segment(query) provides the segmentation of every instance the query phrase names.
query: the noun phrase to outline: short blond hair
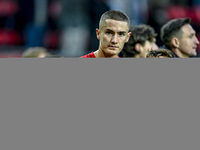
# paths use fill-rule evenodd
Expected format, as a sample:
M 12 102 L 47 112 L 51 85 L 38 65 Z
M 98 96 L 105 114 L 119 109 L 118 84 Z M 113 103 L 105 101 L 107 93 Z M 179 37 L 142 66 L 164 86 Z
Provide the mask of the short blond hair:
M 21 57 L 26 58 L 43 58 L 47 56 L 48 54 L 49 56 L 49 54 L 46 48 L 42 47 L 31 47 L 29 48 L 23 52 Z

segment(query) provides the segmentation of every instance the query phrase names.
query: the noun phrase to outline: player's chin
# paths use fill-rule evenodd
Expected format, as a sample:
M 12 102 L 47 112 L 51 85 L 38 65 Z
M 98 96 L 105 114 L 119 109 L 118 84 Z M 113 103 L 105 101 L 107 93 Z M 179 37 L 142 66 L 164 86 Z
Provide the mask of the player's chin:
M 197 54 L 196 50 L 192 52 L 191 55 L 192 56 L 196 56 Z
M 118 49 L 107 49 L 107 53 L 114 55 L 115 55 L 119 54 L 120 50 Z
M 193 53 L 188 55 L 189 57 L 193 57 L 197 56 L 197 53 Z
M 107 55 L 109 57 L 115 56 L 119 54 L 118 52 L 108 52 Z

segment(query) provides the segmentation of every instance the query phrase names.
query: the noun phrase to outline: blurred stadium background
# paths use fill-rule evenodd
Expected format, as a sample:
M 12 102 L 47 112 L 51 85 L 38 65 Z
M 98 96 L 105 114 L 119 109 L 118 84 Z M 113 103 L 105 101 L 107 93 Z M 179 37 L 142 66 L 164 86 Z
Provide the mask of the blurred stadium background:
M 151 25 L 159 35 L 161 26 L 170 19 L 187 17 L 191 18 L 193 27 L 196 31 L 198 39 L 200 40 L 200 0 L 4 0 L 0 0 L 0 58 L 21 57 L 21 55 L 27 48 L 35 46 L 41 46 L 46 48 L 51 52 L 58 53 L 67 57 L 73 56 L 63 52 L 68 50 L 63 48 L 62 42 L 64 37 L 62 34 L 66 31 L 64 27 L 71 26 L 85 26 L 79 31 L 85 30 L 85 32 L 71 33 L 67 34 L 67 38 L 72 40 L 72 45 L 69 49 L 73 52 L 73 46 L 81 45 L 83 49 L 79 48 L 82 53 L 73 54 L 74 57 L 78 57 L 83 54 L 96 50 L 98 47 L 98 41 L 95 35 L 95 29 L 98 28 L 98 22 L 102 13 L 108 10 L 117 9 L 126 13 L 131 18 L 131 24 L 139 24 L 143 23 Z M 157 40 L 158 46 L 162 46 L 162 42 L 158 35 Z M 198 57 L 200 57 L 200 44 L 197 49 Z M 77 38 L 80 41 L 73 41 Z M 81 3 L 84 1 L 87 3 Z M 87 34 L 89 36 L 83 36 Z

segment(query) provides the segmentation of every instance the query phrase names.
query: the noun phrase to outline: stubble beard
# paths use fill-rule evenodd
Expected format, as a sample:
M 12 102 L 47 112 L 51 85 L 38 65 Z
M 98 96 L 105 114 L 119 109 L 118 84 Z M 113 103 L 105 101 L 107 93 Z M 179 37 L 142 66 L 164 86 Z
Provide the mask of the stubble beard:
M 111 57 L 116 56 L 120 53 L 118 51 L 120 50 L 112 50 L 108 48 L 107 49 L 106 51 L 103 51 L 104 56 L 107 57 Z

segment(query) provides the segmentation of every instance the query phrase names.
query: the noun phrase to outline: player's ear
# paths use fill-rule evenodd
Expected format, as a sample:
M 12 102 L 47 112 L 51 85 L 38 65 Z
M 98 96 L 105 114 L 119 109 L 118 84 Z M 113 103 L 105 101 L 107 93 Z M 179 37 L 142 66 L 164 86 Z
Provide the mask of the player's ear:
M 131 32 L 129 32 L 127 36 L 126 42 L 128 42 L 131 35 Z
M 96 28 L 96 31 L 97 39 L 100 39 L 100 34 L 99 29 Z
M 135 46 L 135 50 L 140 53 L 141 51 L 142 45 L 140 43 L 136 43 Z
M 171 41 L 172 47 L 178 48 L 180 43 L 179 44 L 179 39 L 175 37 L 173 37 Z

